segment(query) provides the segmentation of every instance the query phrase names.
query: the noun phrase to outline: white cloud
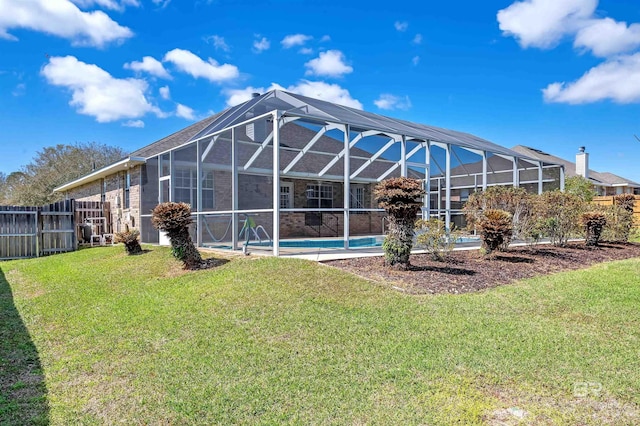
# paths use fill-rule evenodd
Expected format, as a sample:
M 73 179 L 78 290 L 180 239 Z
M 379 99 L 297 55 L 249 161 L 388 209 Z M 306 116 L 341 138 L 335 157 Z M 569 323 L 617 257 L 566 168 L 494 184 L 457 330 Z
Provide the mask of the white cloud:
M 260 53 L 270 48 L 270 41 L 265 37 L 260 37 L 258 34 L 258 39 L 254 40 L 253 44 L 253 48 L 254 52 L 259 53 Z
M 159 91 L 160 95 L 163 99 L 168 100 L 171 98 L 170 92 L 170 88 L 168 86 L 164 86 L 159 89 Z
M 422 44 L 423 38 L 423 36 L 419 33 L 415 35 L 412 41 L 412 43 L 418 45 Z
M 321 42 L 326 42 L 331 41 L 331 37 L 329 35 L 325 35 L 321 37 L 320 42 L 323 43 Z
M 18 39 L 7 31 L 18 28 L 42 32 L 71 40 L 72 44 L 102 47 L 111 42 L 117 42 L 133 36 L 133 32 L 128 28 L 120 25 L 102 11 L 83 12 L 74 4 L 68 0 L 0 0 L 0 38 L 16 40 Z
M 379 108 L 385 110 L 395 110 L 393 109 L 407 110 L 411 108 L 412 106 L 411 102 L 408 96 L 401 97 L 386 93 L 388 94 L 381 94 L 379 98 L 373 102 Z
M 314 53 L 314 51 L 312 48 L 304 47 L 297 51 L 301 54 L 306 55 L 310 55 Z
M 415 55 L 412 59 L 412 63 L 415 67 L 416 66 L 419 64 L 421 58 L 420 57 L 420 56 Z
M 234 106 L 247 101 L 251 99 L 254 93 L 262 94 L 272 90 L 285 90 L 284 88 L 276 83 L 272 83 L 268 88 L 261 87 L 257 87 L 249 86 L 243 89 L 227 89 L 223 91 L 227 97 L 226 102 L 228 106 Z
M 123 123 L 122 122 L 122 126 L 134 128 L 143 128 L 146 126 L 145 125 L 144 121 L 140 120 L 130 120 Z
M 286 49 L 296 46 L 301 46 L 305 44 L 305 43 L 313 38 L 312 36 L 303 34 L 291 34 L 293 35 L 288 35 L 284 37 L 284 38 L 281 42 L 282 46 Z
M 574 33 L 579 30 L 584 20 L 592 16 L 598 4 L 598 0 L 525 0 L 515 2 L 508 7 L 499 11 L 497 15 L 499 26 L 505 36 L 514 36 L 522 47 L 529 47 L 550 48 L 557 44 L 563 36 Z
M 138 7 L 140 6 L 140 2 L 137 0 L 123 0 L 119 1 L 115 0 L 70 0 L 81 8 L 90 8 L 95 6 L 107 9 L 119 11 L 123 11 L 127 6 Z
M 162 63 L 154 58 L 149 56 L 144 56 L 142 62 L 136 61 L 131 62 L 124 65 L 124 69 L 130 69 L 137 72 L 141 72 L 143 71 L 157 77 L 167 79 L 171 79 L 170 75 L 164 67 Z
M 211 58 L 205 61 L 190 51 L 181 49 L 173 49 L 166 54 L 163 61 L 172 63 L 180 70 L 196 78 L 204 78 L 212 82 L 220 82 L 230 80 L 238 77 L 239 73 L 238 69 L 235 65 L 226 64 L 220 65 L 218 62 Z
M 400 32 L 405 32 L 408 28 L 409 25 L 408 22 L 404 21 L 396 21 L 394 24 L 395 29 Z
M 331 84 L 319 81 L 314 82 L 312 81 L 303 80 L 296 85 L 290 86 L 287 89 L 288 91 L 309 97 L 316 98 L 358 109 L 364 109 L 361 103 L 350 95 L 349 91 L 336 84 Z
M 216 50 L 221 50 L 225 52 L 229 52 L 230 51 L 230 47 L 226 42 L 223 36 L 213 35 L 204 39 L 208 42 L 212 42 Z
M 318 58 L 313 59 L 304 64 L 307 68 L 306 75 L 328 76 L 337 77 L 353 72 L 353 68 L 345 63 L 345 56 L 341 51 L 335 50 L 328 50 L 328 51 L 320 53 Z
M 24 83 L 18 83 L 12 92 L 12 96 L 17 97 L 19 97 L 25 95 L 26 91 L 26 84 Z
M 182 104 L 178 103 L 176 109 L 176 116 L 192 121 L 196 119 L 194 110 L 191 108 Z
M 625 22 L 618 22 L 611 18 L 598 19 L 595 15 L 598 0 L 525 0 L 514 3 L 505 9 L 499 11 L 497 16 L 500 24 L 500 28 L 505 36 L 514 36 L 523 48 L 530 47 L 549 48 L 553 47 L 565 36 L 575 37 L 574 46 L 579 49 L 590 51 L 597 57 L 610 57 L 616 54 L 632 51 L 640 45 L 640 24 L 633 24 L 629 25 Z
M 321 99 L 343 105 L 358 109 L 363 109 L 362 105 L 358 100 L 353 98 L 347 89 L 345 89 L 336 84 L 331 84 L 319 81 L 314 82 L 312 81 L 303 80 L 296 84 L 285 88 L 276 83 L 272 83 L 268 88 L 261 87 L 257 88 L 251 86 L 244 89 L 236 89 L 226 90 L 227 100 L 227 105 L 233 106 L 251 99 L 252 93 L 264 93 L 273 90 L 283 90 L 309 97 Z
M 72 97 L 69 104 L 77 109 L 79 113 L 95 117 L 98 122 L 110 122 L 122 119 L 132 119 L 141 117 L 150 111 L 161 117 L 162 112 L 148 101 L 145 94 L 149 86 L 145 80 L 132 78 L 124 79 L 115 78 L 106 71 L 95 65 L 82 62 L 72 56 L 64 57 L 51 57 L 41 72 L 49 84 L 66 88 L 71 91 Z
M 547 102 L 577 104 L 591 103 L 604 100 L 611 100 L 621 104 L 640 102 L 640 52 L 633 55 L 621 56 L 603 63 L 591 69 L 579 79 L 569 84 L 557 82 L 549 85 L 543 91 L 544 98 Z
M 628 26 L 625 22 L 618 22 L 610 18 L 596 19 L 588 21 L 585 26 L 578 31 L 574 43 L 575 47 L 591 50 L 595 56 L 604 57 L 608 57 L 616 54 L 633 50 L 640 46 L 640 24 L 632 24 Z
M 161 8 L 166 8 L 171 1 L 172 0 L 152 0 L 153 3 Z

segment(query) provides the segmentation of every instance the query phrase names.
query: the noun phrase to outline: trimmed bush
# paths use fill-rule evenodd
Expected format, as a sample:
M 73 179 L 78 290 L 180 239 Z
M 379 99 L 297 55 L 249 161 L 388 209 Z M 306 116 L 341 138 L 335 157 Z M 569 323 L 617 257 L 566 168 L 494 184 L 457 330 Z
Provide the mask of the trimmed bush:
M 192 222 L 190 204 L 182 203 L 178 203 L 168 202 L 157 205 L 152 212 L 152 224 L 158 230 L 166 232 L 171 244 L 173 255 L 183 262 L 184 269 L 198 269 L 202 264 L 202 257 L 193 242 L 189 233 L 189 226 Z
M 504 247 L 505 241 L 509 241 L 513 231 L 512 216 L 509 212 L 497 209 L 491 209 L 484 212 L 481 218 L 477 224 L 480 230 L 480 234 L 483 242 L 483 249 L 489 254 Z
M 410 266 L 409 257 L 413 245 L 414 229 L 417 214 L 423 204 L 422 198 L 425 193 L 422 187 L 422 181 L 415 179 L 401 177 L 388 179 L 381 182 L 374 188 L 374 194 L 380 207 L 386 210 L 388 217 L 388 229 L 383 245 L 385 256 L 385 265 L 400 269 L 406 269 Z
M 460 232 L 452 225 L 448 233 L 443 220 L 432 218 L 426 220 L 421 219 L 416 222 L 415 231 L 417 235 L 416 242 L 416 246 L 423 249 L 432 256 L 434 260 L 445 260 L 448 255 L 454 248 L 457 240 L 460 236 Z
M 135 229 L 131 230 L 127 229 L 124 231 L 115 233 L 114 238 L 114 243 L 123 243 L 125 247 L 126 251 L 128 255 L 134 255 L 142 253 L 142 249 L 139 242 L 139 231 Z
M 635 196 L 631 194 L 620 194 L 613 197 L 614 205 L 619 206 L 628 212 L 633 213 L 634 209 L 635 201 Z
M 590 211 L 582 214 L 580 220 L 585 229 L 586 237 L 586 246 L 597 246 L 601 237 L 603 229 L 606 224 L 606 217 L 604 213 L 596 211 Z

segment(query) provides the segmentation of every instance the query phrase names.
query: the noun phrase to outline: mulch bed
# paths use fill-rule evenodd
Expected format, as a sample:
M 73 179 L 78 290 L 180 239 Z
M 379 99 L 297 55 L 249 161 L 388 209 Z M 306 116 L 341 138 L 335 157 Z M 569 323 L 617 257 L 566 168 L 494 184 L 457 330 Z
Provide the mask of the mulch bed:
M 549 245 L 540 245 L 533 247 L 511 247 L 507 252 L 495 253 L 490 256 L 482 256 L 478 250 L 458 251 L 451 253 L 446 261 L 436 261 L 428 254 L 411 255 L 411 268 L 406 271 L 392 270 L 384 266 L 382 257 L 357 258 L 324 262 L 328 265 L 342 269 L 372 280 L 386 282 L 414 294 L 452 293 L 454 294 L 472 292 L 510 283 L 522 279 L 561 271 L 585 268 L 595 263 L 636 257 L 640 257 L 640 243 L 605 243 L 596 248 L 586 247 L 583 242 L 571 243 L 565 247 L 556 247 Z

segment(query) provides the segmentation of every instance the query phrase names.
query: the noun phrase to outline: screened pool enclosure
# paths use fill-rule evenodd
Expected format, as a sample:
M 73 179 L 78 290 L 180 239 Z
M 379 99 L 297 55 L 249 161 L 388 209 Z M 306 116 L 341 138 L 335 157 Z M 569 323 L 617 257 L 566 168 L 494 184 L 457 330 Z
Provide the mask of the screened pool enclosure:
M 372 193 L 375 185 L 385 178 L 407 176 L 423 180 L 426 191 L 422 215 L 442 218 L 447 224 L 465 225 L 460 209 L 471 192 L 493 185 L 523 186 L 533 193 L 563 186 L 563 171 L 561 167 L 525 157 L 516 152 L 469 134 L 386 117 L 320 100 L 276 90 L 261 95 L 212 117 L 196 132 L 187 138 L 169 137 L 132 153 L 132 157 L 146 159 L 141 171 L 140 228 L 143 242 L 159 243 L 161 237 L 151 225 L 150 211 L 159 202 L 170 201 L 191 203 L 194 217 L 193 237 L 199 246 L 238 250 L 246 246 L 266 249 L 279 256 L 281 247 L 296 245 L 296 241 L 317 241 L 319 246 L 337 246 L 349 249 L 384 233 L 384 212 L 378 208 Z

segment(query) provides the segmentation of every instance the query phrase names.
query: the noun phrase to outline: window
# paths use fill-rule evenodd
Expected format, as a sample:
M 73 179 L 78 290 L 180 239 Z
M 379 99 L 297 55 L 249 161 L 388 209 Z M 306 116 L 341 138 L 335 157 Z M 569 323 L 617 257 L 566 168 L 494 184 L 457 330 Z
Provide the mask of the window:
M 352 186 L 350 194 L 350 208 L 355 209 L 361 209 L 365 208 L 364 199 L 364 187 L 360 186 Z
M 171 154 L 167 153 L 166 154 L 162 154 L 160 157 L 160 177 L 169 176 L 171 171 L 170 168 L 170 155 Z
M 191 169 L 186 169 L 176 168 L 172 176 L 174 192 L 174 201 L 188 203 L 195 208 L 197 201 L 197 183 L 193 177 L 194 173 Z
M 349 207 L 352 209 L 362 209 L 366 208 L 364 200 L 365 189 L 364 186 L 350 186 L 350 203 Z M 367 214 L 367 212 L 361 211 L 350 212 L 355 215 L 361 214 Z
M 126 209 L 130 208 L 130 181 L 131 183 L 130 177 L 130 173 L 128 170 L 126 173 L 124 185 L 124 209 Z
M 203 171 L 202 186 L 202 210 L 212 210 L 214 207 L 214 182 L 213 171 Z
M 189 203 L 195 211 L 197 208 L 197 183 L 196 170 L 188 168 L 176 168 L 172 177 L 172 181 L 174 190 L 174 201 Z M 213 171 L 203 172 L 202 185 L 202 210 L 210 210 L 214 208 L 214 186 Z
M 306 189 L 307 203 L 307 208 L 333 208 L 333 186 L 325 184 L 308 184 Z
M 280 187 L 280 208 L 283 209 L 293 208 L 293 182 L 281 182 Z
M 107 183 L 105 179 L 102 179 L 101 186 L 101 202 L 103 203 L 107 202 L 106 201 Z

